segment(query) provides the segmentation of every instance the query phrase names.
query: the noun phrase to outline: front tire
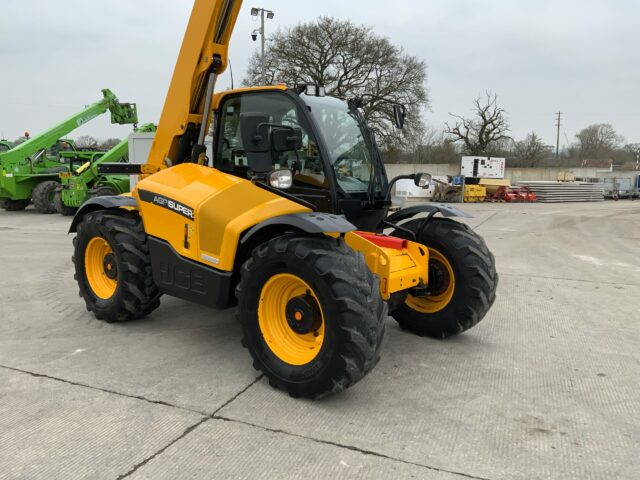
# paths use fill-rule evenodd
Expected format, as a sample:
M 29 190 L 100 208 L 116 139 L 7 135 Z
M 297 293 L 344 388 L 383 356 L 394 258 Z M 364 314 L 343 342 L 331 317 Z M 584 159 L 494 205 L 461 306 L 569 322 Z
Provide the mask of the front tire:
M 49 180 L 40 183 L 33 189 L 33 193 L 32 195 L 35 208 L 42 214 L 49 214 L 56 213 L 56 210 L 54 202 L 55 194 L 60 185 L 57 181 Z
M 384 332 L 387 309 L 379 294 L 379 281 L 367 267 L 363 257 L 349 248 L 342 239 L 289 235 L 276 238 L 256 248 L 251 257 L 242 267 L 240 282 L 236 290 L 239 303 L 238 316 L 243 332 L 243 343 L 253 357 L 254 367 L 264 373 L 272 386 L 286 391 L 293 397 L 315 398 L 342 391 L 360 380 L 377 364 Z
M 64 216 L 74 216 L 78 209 L 74 207 L 70 207 L 65 205 L 62 198 L 62 191 L 56 191 L 54 197 L 54 205 L 57 212 L 58 213 Z
M 129 321 L 145 317 L 160 305 L 160 293 L 153 280 L 150 257 L 146 235 L 140 217 L 134 213 L 122 213 L 114 211 L 100 211 L 87 214 L 77 226 L 77 235 L 74 239 L 74 255 L 72 259 L 75 266 L 75 278 L 78 283 L 80 296 L 84 299 L 88 310 L 94 313 L 95 317 L 108 323 Z
M 414 220 L 401 226 L 416 233 L 418 242 L 426 246 L 430 252 L 429 286 L 431 297 L 413 297 L 409 295 L 391 314 L 401 327 L 419 335 L 437 338 L 444 338 L 461 333 L 471 328 L 481 321 L 494 303 L 498 281 L 494 257 L 481 237 L 465 224 L 443 218 L 432 218 L 420 234 L 424 220 Z M 407 239 L 407 234 L 401 231 L 395 231 L 393 235 Z

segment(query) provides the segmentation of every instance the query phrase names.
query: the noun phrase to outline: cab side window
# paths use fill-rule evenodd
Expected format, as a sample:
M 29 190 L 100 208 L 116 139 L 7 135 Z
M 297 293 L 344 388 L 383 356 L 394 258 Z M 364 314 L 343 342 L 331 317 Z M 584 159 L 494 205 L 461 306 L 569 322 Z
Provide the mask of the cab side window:
M 247 165 L 246 153 L 243 146 L 240 130 L 240 113 L 257 112 L 263 112 L 269 115 L 271 123 L 301 128 L 303 136 L 303 146 L 299 151 L 279 152 L 273 152 L 273 169 L 289 168 L 294 172 L 294 184 L 306 187 L 326 188 L 327 181 L 323 170 L 323 166 L 316 140 L 309 134 L 310 130 L 304 119 L 299 114 L 296 104 L 285 94 L 273 92 L 249 93 L 231 97 L 222 102 L 219 112 L 219 117 L 217 151 L 215 157 L 215 167 L 221 170 L 243 178 L 250 178 L 251 174 Z

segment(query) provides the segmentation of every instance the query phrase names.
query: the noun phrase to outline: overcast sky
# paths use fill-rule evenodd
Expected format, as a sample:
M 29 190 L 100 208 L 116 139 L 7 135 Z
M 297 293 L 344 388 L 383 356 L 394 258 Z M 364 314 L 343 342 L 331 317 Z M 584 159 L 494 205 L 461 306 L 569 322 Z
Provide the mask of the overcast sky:
M 640 142 L 640 2 L 633 0 L 392 0 L 302 2 L 289 0 L 244 3 L 231 44 L 231 57 L 237 85 L 244 74 L 248 55 L 260 45 L 251 41 L 250 32 L 258 26 L 248 12 L 253 5 L 275 10 L 275 19 L 267 22 L 268 30 L 314 19 L 323 14 L 366 24 L 427 63 L 431 109 L 425 112 L 426 123 L 440 128 L 450 113 L 470 114 L 472 98 L 490 88 L 498 95 L 500 104 L 508 110 L 514 138 L 520 138 L 536 130 L 548 144 L 555 144 L 554 112 L 563 111 L 562 143 L 573 140 L 574 133 L 591 123 L 611 123 L 629 141 Z M 53 125 L 101 97 L 100 88 L 110 87 L 122 101 L 137 101 L 142 122 L 158 121 L 191 7 L 192 1 L 142 0 L 12 0 L 3 2 L 0 18 L 0 136 L 14 139 L 27 130 L 33 133 Z M 129 127 L 111 126 L 107 114 L 76 131 L 73 136 L 88 134 L 103 138 L 109 136 L 126 137 Z M 230 85 L 228 71 L 219 86 L 224 88 Z

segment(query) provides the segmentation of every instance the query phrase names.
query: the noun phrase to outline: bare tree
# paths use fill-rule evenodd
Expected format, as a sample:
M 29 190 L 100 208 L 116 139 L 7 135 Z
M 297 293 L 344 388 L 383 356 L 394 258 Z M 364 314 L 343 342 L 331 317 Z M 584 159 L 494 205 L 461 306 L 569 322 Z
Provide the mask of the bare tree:
M 22 136 L 18 138 L 13 142 L 13 147 L 15 147 L 27 141 L 27 138 L 24 136 Z
M 78 137 L 75 143 L 78 148 L 95 149 L 98 145 L 98 141 L 93 137 L 88 135 L 84 135 L 79 137 Z
M 277 31 L 268 42 L 265 61 L 268 82 L 295 86 L 301 84 L 315 84 L 325 86 L 327 94 L 345 99 L 367 93 L 392 99 L 407 106 L 407 119 L 404 135 L 400 138 L 393 125 L 393 113 L 390 105 L 379 100 L 369 100 L 364 110 L 365 117 L 384 147 L 406 145 L 420 138 L 423 128 L 420 111 L 428 105 L 428 94 L 426 86 L 426 65 L 424 61 L 406 54 L 401 47 L 393 45 L 387 38 L 375 34 L 370 27 L 359 26 L 351 22 L 328 17 L 320 17 L 318 20 Z M 244 85 L 255 85 L 263 82 L 260 55 L 256 53 L 251 57 Z
M 459 115 L 449 114 L 457 120 L 453 125 L 445 123 L 446 131 L 453 143 L 462 142 L 462 150 L 464 154 L 473 155 L 491 154 L 491 148 L 495 146 L 501 141 L 510 138 L 507 134 L 510 128 L 506 115 L 506 111 L 497 105 L 497 95 L 486 91 L 485 98 L 479 97 L 474 100 L 475 117 L 471 118 L 465 118 Z
M 117 138 L 108 138 L 104 140 L 103 140 L 98 143 L 97 148 L 102 151 L 107 151 L 111 149 L 117 145 L 121 142 L 121 140 Z
M 621 145 L 623 139 L 615 130 L 611 124 L 594 124 L 582 129 L 576 136 L 578 142 L 579 154 L 584 159 L 603 159 L 611 156 L 611 153 Z
M 541 138 L 534 132 L 530 132 L 524 140 L 515 142 L 513 152 L 516 158 L 515 159 L 518 164 L 523 167 L 536 167 L 544 160 L 550 156 L 550 147 L 542 142 Z
M 634 157 L 640 160 L 640 143 L 630 143 L 623 146 L 624 150 Z

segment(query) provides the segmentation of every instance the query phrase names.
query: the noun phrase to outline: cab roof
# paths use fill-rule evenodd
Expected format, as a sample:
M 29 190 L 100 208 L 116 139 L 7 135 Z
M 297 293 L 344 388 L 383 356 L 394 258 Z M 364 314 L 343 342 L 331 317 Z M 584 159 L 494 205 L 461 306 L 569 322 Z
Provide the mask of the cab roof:
M 290 89 L 287 86 L 282 84 L 277 85 L 259 86 L 226 90 L 215 94 L 212 100 L 213 110 L 217 110 L 220 104 L 225 97 L 230 95 L 234 95 L 251 92 L 276 91 L 286 91 Z

